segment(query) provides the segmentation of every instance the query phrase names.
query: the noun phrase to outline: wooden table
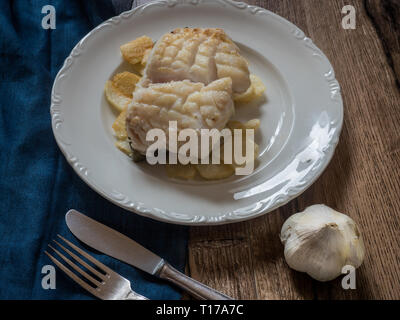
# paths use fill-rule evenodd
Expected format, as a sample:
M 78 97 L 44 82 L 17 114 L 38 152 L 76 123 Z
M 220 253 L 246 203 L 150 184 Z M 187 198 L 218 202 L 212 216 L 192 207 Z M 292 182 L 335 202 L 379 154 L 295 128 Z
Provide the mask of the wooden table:
M 344 125 L 339 144 L 331 163 L 322 176 L 301 196 L 275 211 L 250 221 L 217 227 L 192 227 L 191 231 L 187 272 L 193 277 L 238 299 L 400 299 L 400 127 L 400 44 L 400 2 L 396 0 L 263 0 L 247 2 L 270 10 L 284 17 L 302 29 L 328 57 L 333 65 L 342 90 L 344 102 Z M 279 235 L 282 224 L 291 215 L 317 203 L 323 203 L 352 217 L 362 229 L 367 252 L 364 263 L 356 272 L 357 290 L 342 290 L 341 279 L 322 284 L 303 274 L 289 269 L 283 257 L 283 247 L 280 242 Z M 342 7 L 346 5 L 353 5 L 356 10 L 356 30 L 344 30 L 341 23 L 343 16 Z

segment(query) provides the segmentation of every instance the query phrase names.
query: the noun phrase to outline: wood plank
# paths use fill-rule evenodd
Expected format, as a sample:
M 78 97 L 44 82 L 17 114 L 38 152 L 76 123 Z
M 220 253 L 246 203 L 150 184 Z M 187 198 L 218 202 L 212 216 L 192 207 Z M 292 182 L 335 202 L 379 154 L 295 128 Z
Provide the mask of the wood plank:
M 400 98 L 393 71 L 388 64 L 384 49 L 376 31 L 368 16 L 362 1 L 332 1 L 330 9 L 316 1 L 306 2 L 308 7 L 307 16 L 308 21 L 324 21 L 317 28 L 310 28 L 310 35 L 320 48 L 327 54 L 335 68 L 337 78 L 341 84 L 345 105 L 345 121 L 340 143 L 332 163 L 321 178 L 304 194 L 298 199 L 301 208 L 313 203 L 324 203 L 342 212 L 346 212 L 359 223 L 364 235 L 367 252 L 366 260 L 357 273 L 357 281 L 358 289 L 346 291 L 341 288 L 340 280 L 325 284 L 315 283 L 318 298 L 349 299 L 387 299 L 400 297 L 399 285 L 400 281 L 398 252 L 400 252 L 398 226 L 400 202 L 398 196 L 400 192 L 398 141 L 400 137 L 397 126 L 400 122 L 399 104 Z M 358 21 L 356 30 L 343 30 L 339 23 L 341 7 L 346 4 L 355 5 Z
M 382 45 L 386 55 L 388 64 L 393 70 L 395 74 L 397 82 L 397 86 L 400 87 L 400 2 L 397 0 L 366 0 L 365 5 L 366 12 L 370 19 L 382 43 Z
M 206 284 L 237 299 L 257 299 L 257 290 L 253 273 L 254 268 L 248 232 L 249 232 L 248 223 L 240 223 L 238 224 L 212 227 L 196 228 L 192 228 L 191 233 L 189 249 L 189 259 L 190 273 L 195 279 L 199 279 Z
M 395 80 L 398 73 L 398 41 L 391 35 L 381 36 L 397 28 L 392 20 L 381 17 L 388 14 L 387 1 L 372 0 L 364 2 L 360 0 L 332 1 L 306 0 L 246 1 L 264 7 L 290 20 L 302 29 L 326 54 L 331 61 L 341 86 L 345 107 L 345 120 L 340 142 L 334 157 L 326 171 L 308 191 L 284 207 L 254 220 L 227 226 L 191 228 L 191 236 L 189 246 L 189 268 L 192 276 L 237 298 L 257 299 L 400 299 L 399 221 L 400 215 L 400 134 L 397 127 L 400 123 L 400 112 L 399 108 L 400 94 Z M 314 281 L 307 276 L 289 269 L 283 259 L 283 249 L 279 239 L 280 227 L 290 215 L 316 203 L 323 203 L 348 214 L 358 222 L 363 232 L 367 250 L 367 255 L 364 265 L 357 271 L 357 290 L 342 290 L 339 279 L 325 284 Z M 341 8 L 348 4 L 356 6 L 357 28 L 353 30 L 343 30 L 341 26 Z M 389 8 L 396 7 L 395 0 L 389 0 L 392 4 Z

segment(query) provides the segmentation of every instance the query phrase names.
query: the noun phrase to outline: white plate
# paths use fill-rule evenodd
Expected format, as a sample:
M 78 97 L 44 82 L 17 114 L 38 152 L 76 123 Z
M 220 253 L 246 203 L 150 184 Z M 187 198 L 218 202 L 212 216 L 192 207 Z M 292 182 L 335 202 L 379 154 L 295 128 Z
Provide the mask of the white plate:
M 332 156 L 340 134 L 343 118 L 343 108 L 340 88 L 331 65 L 325 56 L 301 30 L 286 20 L 264 9 L 228 0 L 171 0 L 154 2 L 124 13 L 105 22 L 97 27 L 80 41 L 73 50 L 55 79 L 52 92 L 51 109 L 53 131 L 58 144 L 68 161 L 83 180 L 105 198 L 126 209 L 148 217 L 173 223 L 198 225 L 205 224 L 219 224 L 245 220 L 268 212 L 286 203 L 303 192 L 313 183 L 326 167 Z M 253 174 L 215 182 L 179 181 L 167 178 L 164 170 L 144 164 L 135 164 L 115 147 L 111 125 L 115 117 L 104 97 L 103 88 L 106 81 L 113 74 L 127 67 L 122 61 L 118 46 L 144 34 L 156 39 L 176 27 L 222 27 L 240 47 L 243 54 L 249 61 L 251 72 L 261 77 L 267 88 L 266 98 L 261 105 L 238 109 L 236 117 L 243 120 L 256 117 L 261 119 L 261 130 L 257 138 L 260 145 L 261 157 L 257 168 Z

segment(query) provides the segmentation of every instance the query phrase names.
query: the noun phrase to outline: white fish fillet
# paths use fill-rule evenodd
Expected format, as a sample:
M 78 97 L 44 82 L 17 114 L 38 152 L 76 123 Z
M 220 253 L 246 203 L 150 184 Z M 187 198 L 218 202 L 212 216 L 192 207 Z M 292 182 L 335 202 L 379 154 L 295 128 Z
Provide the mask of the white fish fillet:
M 243 93 L 250 87 L 250 81 L 247 61 L 240 54 L 239 49 L 225 33 L 222 29 L 181 28 L 164 35 L 156 44 L 151 53 L 145 71 L 144 81 L 155 83 L 174 81 L 178 81 L 187 79 L 192 81 L 207 84 L 217 79 L 228 77 L 232 78 L 232 87 L 234 93 Z
M 234 113 L 233 94 L 245 92 L 250 87 L 250 80 L 247 62 L 240 54 L 238 47 L 232 42 L 222 29 L 185 28 L 176 30 L 163 36 L 156 44 L 151 53 L 142 78 L 138 84 L 133 94 L 133 100 L 128 109 L 126 123 L 127 131 L 134 149 L 144 153 L 153 142 L 146 142 L 146 133 L 153 128 L 162 129 L 168 138 L 169 121 L 177 121 L 177 131 L 187 128 L 199 129 L 223 129 Z
M 206 86 L 201 83 L 195 83 L 187 80 L 156 84 L 149 84 L 148 87 L 138 87 L 134 93 L 132 103 L 129 108 L 126 121 L 127 131 L 134 149 L 144 153 L 153 142 L 146 141 L 146 135 L 149 130 L 155 128 L 163 130 L 165 132 L 168 142 L 168 135 L 169 121 L 176 121 L 178 131 L 186 128 L 190 128 L 198 130 L 205 128 L 211 129 L 215 128 L 220 130 L 224 128 L 227 122 L 234 113 L 234 107 L 232 97 L 232 80 L 227 77 L 215 81 Z

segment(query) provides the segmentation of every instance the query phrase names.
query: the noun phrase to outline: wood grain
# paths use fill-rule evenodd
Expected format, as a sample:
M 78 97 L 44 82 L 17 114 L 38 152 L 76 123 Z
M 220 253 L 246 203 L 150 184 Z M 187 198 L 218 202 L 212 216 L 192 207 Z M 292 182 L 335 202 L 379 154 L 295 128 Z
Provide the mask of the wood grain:
M 365 7 L 367 14 L 371 20 L 372 23 L 377 32 L 378 36 L 381 40 L 387 59 L 388 64 L 393 70 L 395 74 L 398 87 L 400 88 L 400 2 L 397 0 L 365 0 Z
M 246 2 L 271 10 L 296 24 L 321 48 L 331 61 L 342 89 L 345 109 L 345 118 L 341 139 L 331 164 L 314 185 L 298 198 L 277 210 L 257 219 L 231 225 L 212 227 L 191 227 L 189 250 L 188 273 L 193 277 L 236 298 L 243 299 L 400 299 L 400 148 L 399 36 L 399 3 L 395 0 L 339 0 L 331 1 L 309 0 L 267 0 Z M 322 203 L 349 215 L 359 224 L 363 232 L 367 253 L 364 263 L 357 272 L 357 290 L 342 290 L 340 279 L 326 283 L 319 283 L 305 275 L 288 269 L 283 257 L 283 248 L 278 237 L 282 224 L 291 215 L 315 203 Z M 357 26 L 355 30 L 345 30 L 341 28 L 342 6 L 351 4 L 356 8 Z

